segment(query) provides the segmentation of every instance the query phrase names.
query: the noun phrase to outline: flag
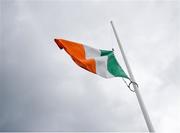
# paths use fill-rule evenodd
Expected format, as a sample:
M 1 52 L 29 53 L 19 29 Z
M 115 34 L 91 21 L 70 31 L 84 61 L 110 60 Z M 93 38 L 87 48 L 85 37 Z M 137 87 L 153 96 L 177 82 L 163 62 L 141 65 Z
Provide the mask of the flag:
M 128 77 L 119 64 L 116 59 L 113 51 L 107 50 L 99 50 L 88 46 L 83 44 L 66 40 L 62 39 L 54 39 L 56 43 L 60 49 L 64 49 L 71 57 L 74 62 L 79 66 L 93 73 L 101 76 L 105 78 L 120 77 L 126 78 L 129 79 Z

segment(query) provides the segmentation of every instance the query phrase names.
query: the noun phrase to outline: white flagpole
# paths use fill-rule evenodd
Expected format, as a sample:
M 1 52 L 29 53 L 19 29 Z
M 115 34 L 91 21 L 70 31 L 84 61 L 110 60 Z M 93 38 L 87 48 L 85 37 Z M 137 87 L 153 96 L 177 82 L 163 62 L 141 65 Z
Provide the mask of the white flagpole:
M 154 132 L 154 129 L 149 116 L 144 104 L 143 100 L 138 89 L 137 85 L 135 84 L 133 84 L 134 90 L 136 94 L 140 107 L 144 117 L 146 123 L 148 128 L 149 132 Z M 120 41 L 115 28 L 113 23 L 112 21 L 110 22 L 113 29 L 113 31 L 114 33 L 119 47 L 125 63 L 127 69 L 131 80 L 134 82 L 135 82 L 135 79 L 133 75 L 129 64 L 126 57 L 121 43 L 120 42 Z

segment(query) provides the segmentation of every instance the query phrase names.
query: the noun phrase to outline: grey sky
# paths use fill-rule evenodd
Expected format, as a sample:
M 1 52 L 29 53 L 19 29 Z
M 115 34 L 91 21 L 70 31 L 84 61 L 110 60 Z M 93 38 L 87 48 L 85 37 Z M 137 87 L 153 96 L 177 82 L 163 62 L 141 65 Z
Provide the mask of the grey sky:
M 60 50 L 54 43 L 53 39 L 58 37 L 84 43 L 90 46 L 101 49 L 115 49 L 115 53 L 122 67 L 126 70 L 109 22 L 113 19 L 136 79 L 139 84 L 141 93 L 156 131 L 165 133 L 179 131 L 180 113 L 180 75 L 180 57 L 179 53 L 180 47 L 180 43 L 179 39 L 180 33 L 180 8 L 180 2 L 176 1 L 161 1 L 157 0 L 147 1 L 105 1 L 101 0 L 85 1 L 76 1 L 46 0 L 42 1 L 28 0 L 16 0 L 12 1 L 8 0 L 1 0 L 1 17 L 0 28 L 1 32 L 0 55 L 0 131 L 147 131 L 135 94 L 129 91 L 121 79 L 117 78 L 111 79 L 106 79 L 90 73 L 78 67 L 63 50 Z

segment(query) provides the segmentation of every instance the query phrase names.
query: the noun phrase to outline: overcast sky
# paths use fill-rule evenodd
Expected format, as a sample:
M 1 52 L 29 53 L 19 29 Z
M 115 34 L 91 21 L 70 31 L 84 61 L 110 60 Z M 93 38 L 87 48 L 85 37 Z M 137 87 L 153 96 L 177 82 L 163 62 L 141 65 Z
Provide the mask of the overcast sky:
M 153 124 L 156 131 L 166 133 L 175 132 L 180 131 L 180 60 L 180 2 L 176 1 L 164 1 L 160 0 L 144 1 L 111 1 L 97 0 L 87 1 L 43 0 L 1 0 L 0 43 L 0 131 L 126 131 L 148 131 L 137 101 L 136 95 L 129 90 L 120 78 L 106 79 L 93 74 L 77 66 L 64 51 L 59 49 L 53 41 L 54 38 L 63 38 L 69 40 L 80 42 L 95 48 L 108 50 L 114 48 L 117 58 L 123 69 L 127 72 L 109 21 L 113 20 L 135 77 L 140 88 L 139 88 Z

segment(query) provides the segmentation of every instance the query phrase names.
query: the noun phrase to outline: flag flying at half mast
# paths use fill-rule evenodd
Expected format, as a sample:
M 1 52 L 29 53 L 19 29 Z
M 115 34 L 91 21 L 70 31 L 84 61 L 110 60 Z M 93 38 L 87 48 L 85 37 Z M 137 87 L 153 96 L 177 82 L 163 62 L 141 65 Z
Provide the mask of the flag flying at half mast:
M 66 40 L 62 39 L 55 39 L 56 44 L 57 44 L 60 49 L 64 49 L 71 57 L 76 64 L 81 67 L 91 72 L 101 76 L 105 78 L 120 77 L 126 78 L 129 79 L 121 67 L 118 63 L 114 55 L 113 51 L 104 50 L 100 50 L 92 48 L 83 44 Z

